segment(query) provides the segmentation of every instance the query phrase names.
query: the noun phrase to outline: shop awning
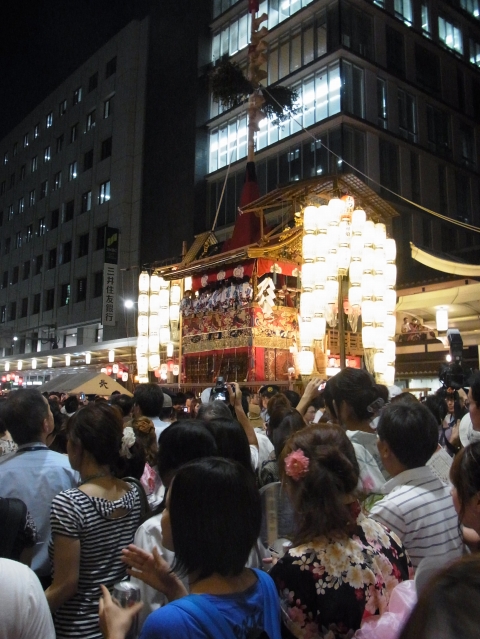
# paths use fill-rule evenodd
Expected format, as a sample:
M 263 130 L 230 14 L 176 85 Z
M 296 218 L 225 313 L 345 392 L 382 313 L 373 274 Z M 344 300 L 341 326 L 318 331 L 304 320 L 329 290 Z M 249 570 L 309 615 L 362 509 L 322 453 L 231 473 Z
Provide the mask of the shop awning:
M 410 245 L 412 258 L 426 266 L 453 275 L 471 277 L 480 277 L 480 265 L 463 263 L 457 261 L 447 260 L 437 255 L 419 248 L 411 242 Z
M 104 373 L 88 372 L 77 373 L 79 374 L 67 375 L 60 375 L 43 385 L 38 387 L 39 392 L 55 392 L 73 394 L 85 393 L 87 395 L 94 395 L 109 396 L 115 391 L 132 396 L 133 394 L 111 377 Z

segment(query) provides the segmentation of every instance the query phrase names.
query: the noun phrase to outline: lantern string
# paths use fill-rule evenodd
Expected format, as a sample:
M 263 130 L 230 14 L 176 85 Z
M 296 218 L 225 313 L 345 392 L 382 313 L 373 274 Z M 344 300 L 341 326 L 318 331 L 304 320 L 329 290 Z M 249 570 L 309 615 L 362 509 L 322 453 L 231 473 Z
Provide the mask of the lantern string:
M 304 127 L 302 122 L 299 121 L 291 111 L 290 118 L 294 120 L 298 126 L 312 138 L 316 142 L 320 141 L 322 145 L 329 153 L 359 174 L 374 184 L 412 206 L 445 221 L 476 233 L 480 233 L 480 227 L 475 226 L 462 221 L 453 219 L 414 202 L 390 189 L 361 171 L 334 152 L 313 134 Z M 261 90 L 269 95 L 271 99 L 277 103 L 279 107 L 283 107 L 269 91 L 262 85 Z

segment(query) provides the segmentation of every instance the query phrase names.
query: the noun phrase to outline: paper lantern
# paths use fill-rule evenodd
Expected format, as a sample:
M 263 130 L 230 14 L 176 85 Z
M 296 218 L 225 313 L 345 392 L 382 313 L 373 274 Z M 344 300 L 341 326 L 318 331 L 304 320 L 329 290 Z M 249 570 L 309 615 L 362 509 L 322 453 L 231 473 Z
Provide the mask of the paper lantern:
M 117 363 L 115 363 L 114 365 L 113 363 L 112 370 L 113 374 L 115 374 L 116 375 L 119 371 L 119 367 Z
M 316 252 L 316 235 L 304 235 L 302 242 L 302 253 L 304 261 L 308 262 L 315 260 Z
M 124 371 L 123 373 L 122 371 L 122 382 L 128 382 L 128 372 Z
M 148 357 L 144 355 L 142 355 L 137 357 L 137 366 L 139 378 L 141 376 L 147 375 L 148 371 Z
M 374 347 L 374 327 L 371 325 L 365 325 L 365 323 L 362 327 L 362 342 L 365 349 Z
M 350 264 L 351 258 L 351 254 L 349 246 L 340 246 L 338 250 L 338 269 L 346 274 Z
M 105 367 L 102 367 L 100 371 L 102 374 L 106 374 L 107 370 Z
M 395 264 L 391 263 L 386 263 L 384 271 L 385 282 L 386 286 L 392 287 L 395 286 L 397 277 L 397 268 Z
M 161 288 L 159 292 L 159 304 L 160 308 L 168 308 L 169 304 L 170 297 L 168 289 Z
M 160 285 L 160 289 L 168 289 L 169 287 L 169 282 L 164 279 L 164 278 L 160 276 L 159 279 Z
M 383 248 L 374 248 L 374 255 L 373 270 L 377 273 L 384 273 L 386 265 L 385 253 Z
M 362 302 L 361 306 L 362 322 L 368 324 L 373 323 L 374 319 L 374 302 L 370 300 L 365 300 L 365 298 Z
M 166 351 L 167 357 L 172 357 L 174 352 L 174 347 L 173 343 L 169 342 L 166 346 Z
M 115 361 L 115 351 L 114 349 L 110 349 L 108 352 L 108 360 L 111 364 L 112 363 Z
M 314 314 L 314 298 L 312 292 L 302 292 L 300 296 L 300 314 L 303 320 L 310 320 Z
M 361 282 L 361 286 L 364 298 L 369 298 L 373 296 L 373 275 L 370 273 L 366 273 L 364 272 L 362 276 Z
M 7 380 L 6 376 L 2 376 L 2 382 L 6 382 Z
M 358 260 L 362 259 L 364 250 L 364 244 L 362 236 L 358 235 L 352 235 L 350 242 L 350 246 L 352 259 L 356 259 Z
M 178 364 L 175 364 L 172 371 L 174 376 L 178 376 L 180 371 L 180 368 Z
M 192 290 L 193 282 L 192 277 L 190 276 L 188 276 L 184 278 L 184 291 L 190 291 Z
M 338 280 L 334 279 L 329 279 L 326 283 L 325 289 L 326 295 L 326 300 L 327 304 L 336 304 L 338 301 L 338 288 L 339 290 Z
M 348 299 L 351 307 L 357 307 L 361 306 L 362 302 L 362 290 L 361 286 L 350 286 L 348 293 Z
M 360 285 L 362 280 L 363 270 L 362 261 L 353 261 L 350 263 L 349 274 L 349 280 L 352 285 Z
M 374 242 L 375 230 L 375 225 L 373 221 L 367 220 L 364 225 L 362 235 L 365 246 L 372 246 Z
M 167 371 L 172 373 L 174 364 L 173 360 L 168 360 L 167 363 Z
M 313 331 L 313 336 L 315 340 L 320 340 L 324 338 L 326 331 L 326 321 L 324 317 L 318 316 L 314 316 L 311 322 Z
M 151 353 L 149 356 L 149 369 L 151 370 L 155 370 L 159 368 L 160 364 L 160 357 L 158 353 Z
M 300 374 L 304 375 L 308 375 L 312 374 L 314 367 L 314 355 L 312 351 L 304 350 L 298 353 L 298 365 Z
M 338 224 L 334 224 L 330 223 L 328 227 L 326 236 L 330 250 L 334 249 L 338 246 L 339 242 L 339 228 Z
M 22 360 L 18 360 L 17 367 L 18 370 L 22 370 L 23 366 L 23 362 Z
M 300 321 L 299 326 L 299 330 L 300 346 L 308 348 L 312 346 L 314 339 L 314 326 L 313 321 Z
M 394 385 L 395 379 L 395 366 L 391 365 L 387 365 L 384 374 L 384 381 L 386 385 L 390 386 Z
M 376 297 L 382 297 L 386 289 L 384 274 L 375 274 L 373 278 L 373 295 Z
M 170 319 L 171 322 L 178 322 L 179 320 L 179 305 L 177 304 L 172 304 L 169 309 Z
M 385 224 L 381 223 L 376 223 L 374 227 L 374 237 L 373 242 L 376 248 L 383 248 L 385 244 L 386 238 L 386 228 Z
M 317 226 L 319 217 L 319 209 L 315 206 L 307 206 L 304 210 L 304 214 L 303 227 L 305 233 L 313 233 L 317 230 Z
M 156 292 L 155 293 L 151 293 L 149 299 L 149 309 L 150 313 L 158 313 L 160 306 L 159 294 L 160 293 Z
M 160 344 L 164 345 L 171 341 L 170 333 L 170 329 L 167 327 L 162 327 L 160 330 Z
M 7 374 L 6 377 L 6 381 L 9 382 L 11 381 L 11 377 L 13 377 L 9 374 Z
M 326 259 L 325 266 L 327 278 L 335 278 L 338 276 L 339 260 L 338 255 L 335 248 L 329 251 Z
M 150 278 L 148 272 L 144 271 L 140 274 L 139 279 L 139 293 L 143 293 L 148 294 L 150 286 Z
M 37 367 L 37 360 L 36 358 L 32 358 L 31 363 L 31 365 L 32 369 L 36 369 Z
M 315 262 L 310 262 L 302 265 L 301 275 L 302 283 L 302 287 L 306 290 L 312 290 L 315 285 Z
M 378 374 L 382 374 L 386 371 L 387 363 L 385 355 L 385 353 L 381 351 L 374 353 L 374 372 Z
M 387 338 L 385 329 L 383 325 L 375 325 L 374 330 L 374 348 L 377 350 L 383 350 L 387 342 Z
M 145 314 L 149 312 L 149 296 L 143 293 L 139 295 L 138 300 L 138 312 L 141 313 L 145 313 Z
M 170 300 L 171 304 L 179 304 L 181 299 L 181 288 L 179 284 L 172 284 L 170 288 Z
M 160 308 L 158 316 L 159 317 L 159 321 L 160 327 L 168 327 L 170 320 L 170 311 L 168 307 L 166 308 Z
M 154 372 L 154 376 L 159 379 L 161 374 L 159 369 L 157 369 Z
M 353 233 L 361 234 L 365 225 L 366 219 L 366 212 L 362 209 L 355 209 L 352 214 L 351 223 L 351 229 Z
M 156 274 L 152 274 L 150 278 L 150 294 L 158 294 L 158 293 L 160 289 L 160 277 Z
M 387 316 L 384 325 L 386 335 L 388 338 L 392 338 L 395 336 L 396 332 L 396 318 L 395 314 L 387 313 Z
M 317 227 L 317 231 L 326 233 L 330 220 L 330 213 L 329 209 L 327 205 L 321 205 L 318 209 Z
M 394 239 L 393 238 L 389 238 L 385 240 L 384 247 L 387 262 L 394 262 L 396 258 L 396 243 Z
M 85 362 L 88 366 L 91 362 L 91 354 L 90 352 L 86 352 L 85 355 Z
M 326 290 L 324 286 L 316 288 L 313 292 L 313 297 L 314 303 L 313 311 L 315 315 L 322 314 L 325 307 L 327 303 L 327 297 Z
M 348 219 L 342 219 L 339 224 L 339 245 L 344 245 L 349 246 L 350 244 L 351 231 L 351 227 L 350 223 Z
M 315 253 L 317 261 L 323 262 L 326 260 L 330 246 L 328 236 L 326 233 L 322 233 L 315 236 L 316 240 L 316 253 Z
M 106 369 L 106 374 L 110 376 L 112 373 L 112 368 L 111 366 L 107 366 Z
M 50 368 L 51 368 L 53 364 L 53 360 L 52 357 L 48 357 L 47 360 L 47 367 Z
M 394 341 L 390 339 L 388 339 L 384 348 L 387 363 L 390 364 L 394 362 L 396 357 L 396 345 Z
M 436 325 L 437 331 L 447 331 L 449 323 L 448 311 L 448 307 L 441 307 L 436 310 Z
M 346 210 L 346 206 L 345 202 L 338 198 L 333 198 L 328 202 L 328 207 L 330 215 L 330 221 L 338 223 L 340 220 L 341 216 L 345 214 Z
M 387 312 L 392 312 L 395 310 L 396 304 L 396 291 L 392 289 L 386 289 L 383 295 L 383 299 Z
M 387 315 L 387 311 L 383 300 L 376 300 L 373 304 L 373 308 L 374 320 L 375 324 L 384 324 Z
M 148 315 L 143 315 L 143 314 L 138 316 L 137 322 L 137 326 L 139 335 L 144 335 L 148 334 L 149 324 L 149 320 Z
M 7 373 L 10 369 L 10 362 L 6 361 L 8 362 L 5 362 L 5 366 L 4 368 Z
M 140 355 L 144 355 L 148 352 L 149 344 L 149 339 L 146 335 L 142 335 L 137 338 L 137 350 Z
M 315 287 L 323 287 L 327 278 L 325 262 L 323 261 L 316 261 L 314 264 L 314 269 Z
M 371 247 L 365 247 L 363 252 L 362 259 L 362 263 L 364 272 L 372 271 L 374 268 L 374 249 Z
M 166 363 L 162 363 L 160 367 L 160 372 L 166 374 L 168 370 L 168 368 Z

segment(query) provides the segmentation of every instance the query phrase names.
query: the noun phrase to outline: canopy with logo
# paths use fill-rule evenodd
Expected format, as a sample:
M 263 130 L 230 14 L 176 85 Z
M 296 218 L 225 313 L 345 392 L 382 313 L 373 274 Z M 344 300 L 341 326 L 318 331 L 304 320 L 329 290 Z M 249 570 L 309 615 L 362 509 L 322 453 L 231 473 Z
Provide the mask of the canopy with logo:
M 60 375 L 41 386 L 37 388 L 42 392 L 59 392 L 73 394 L 84 393 L 87 395 L 94 395 L 109 396 L 115 391 L 132 396 L 132 393 L 114 379 L 104 373 L 90 372 L 83 372 L 75 374 L 68 374 Z

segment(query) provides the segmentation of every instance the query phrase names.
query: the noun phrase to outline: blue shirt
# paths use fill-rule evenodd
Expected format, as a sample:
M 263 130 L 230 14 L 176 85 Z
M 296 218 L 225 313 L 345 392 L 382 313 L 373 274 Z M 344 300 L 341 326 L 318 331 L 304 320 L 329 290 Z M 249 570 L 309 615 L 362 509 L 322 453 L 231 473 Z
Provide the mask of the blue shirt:
M 50 521 L 50 511 L 53 498 L 62 491 L 78 486 L 79 476 L 71 467 L 67 456 L 50 450 L 42 442 L 33 442 L 19 447 L 16 453 L 0 457 L 0 493 L 2 497 L 9 498 L 13 497 L 23 500 L 35 523 L 38 533 L 38 538 L 32 561 L 32 569 L 40 576 L 48 576 L 51 571 L 48 555 L 48 544 L 51 536 Z

